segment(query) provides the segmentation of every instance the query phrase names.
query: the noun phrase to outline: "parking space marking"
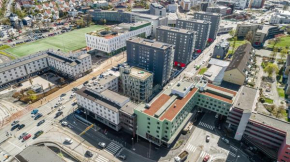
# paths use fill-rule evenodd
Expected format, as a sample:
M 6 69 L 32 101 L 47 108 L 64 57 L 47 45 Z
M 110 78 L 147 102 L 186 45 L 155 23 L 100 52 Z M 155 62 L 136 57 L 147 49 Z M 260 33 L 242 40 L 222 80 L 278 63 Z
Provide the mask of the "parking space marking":
M 216 127 L 202 122 L 199 122 L 199 124 L 197 124 L 208 129 L 212 130 Z

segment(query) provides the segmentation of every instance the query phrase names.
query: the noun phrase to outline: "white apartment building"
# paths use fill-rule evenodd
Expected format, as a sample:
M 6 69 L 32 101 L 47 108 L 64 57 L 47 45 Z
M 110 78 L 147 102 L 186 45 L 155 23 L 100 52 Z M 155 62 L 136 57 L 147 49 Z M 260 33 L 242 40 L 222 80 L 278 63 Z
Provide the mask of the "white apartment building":
M 136 36 L 147 37 L 151 35 L 152 28 L 151 27 L 151 23 L 146 21 L 139 21 L 141 22 L 131 23 L 122 23 L 118 25 L 111 28 L 109 32 L 104 30 L 96 32 L 87 33 L 85 36 L 86 36 L 86 40 L 87 48 L 90 50 L 95 50 L 102 51 L 108 53 L 115 53 L 125 50 L 126 44 L 126 40 L 132 37 Z
M 94 87 L 95 89 L 95 91 L 100 92 L 104 90 L 108 89 L 115 92 L 118 92 L 119 88 L 118 83 L 118 76 L 112 75 L 100 75 L 97 79 L 90 81 L 89 82 L 89 83 L 85 86 L 89 88 Z
M 50 69 L 60 73 L 65 76 L 75 79 L 80 77 L 84 74 L 91 69 L 92 62 L 91 61 L 91 56 L 85 53 L 80 54 L 79 56 L 74 58 L 70 57 L 66 57 L 51 51 L 43 51 L 38 53 L 17 59 L 0 65 L 0 89 L 8 83 L 18 82 L 19 81 L 28 78 L 29 76 L 37 74 L 39 72 Z
M 127 97 L 121 95 L 108 89 L 104 90 L 100 92 L 97 90 L 100 88 L 93 88 L 83 87 L 83 88 L 76 92 L 76 97 L 78 105 L 82 107 L 86 110 L 86 114 L 90 115 L 91 116 L 97 120 L 117 131 L 121 128 L 120 124 L 119 111 L 123 106 L 131 100 Z
M 269 23 L 272 24 L 289 24 L 290 22 L 290 12 L 288 11 L 279 10 L 277 11 L 272 15 L 271 16 Z

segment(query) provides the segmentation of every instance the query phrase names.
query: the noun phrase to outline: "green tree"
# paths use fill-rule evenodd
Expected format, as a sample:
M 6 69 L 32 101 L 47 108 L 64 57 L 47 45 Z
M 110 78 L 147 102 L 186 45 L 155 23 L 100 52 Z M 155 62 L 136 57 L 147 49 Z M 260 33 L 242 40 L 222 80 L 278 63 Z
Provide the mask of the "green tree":
M 274 60 L 275 60 L 278 52 L 278 48 L 274 48 L 270 55 L 271 59 Z
M 251 44 L 253 40 L 253 33 L 254 32 L 250 31 L 246 34 L 245 39 L 248 40 Z
M 3 18 L 1 22 L 3 25 L 11 25 L 11 23 L 9 19 L 7 18 Z
M 279 70 L 277 65 L 272 63 L 267 63 L 269 64 L 265 67 L 264 71 L 268 74 L 268 77 L 272 77 L 272 76 L 275 71 L 276 74 Z
M 281 38 L 277 37 L 279 38 L 274 38 L 273 41 L 273 50 L 275 48 L 276 44 L 280 42 L 281 40 Z
M 233 37 L 232 51 L 234 52 L 235 50 L 236 43 L 237 39 L 236 35 L 235 37 Z
M 289 8 L 289 4 L 287 3 L 283 6 L 283 10 L 288 10 Z
M 236 35 L 236 31 L 233 29 L 228 33 L 233 37 Z
M 280 55 L 281 59 L 285 58 L 288 53 L 288 51 L 285 46 L 280 52 Z
M 29 81 L 31 85 L 33 84 L 33 80 L 30 78 L 29 77 Z
M 103 23 L 106 24 L 107 20 L 105 19 L 104 18 Z
M 286 111 L 283 105 L 282 105 L 278 107 L 276 115 L 276 118 L 282 118 L 285 113 L 286 115 Z

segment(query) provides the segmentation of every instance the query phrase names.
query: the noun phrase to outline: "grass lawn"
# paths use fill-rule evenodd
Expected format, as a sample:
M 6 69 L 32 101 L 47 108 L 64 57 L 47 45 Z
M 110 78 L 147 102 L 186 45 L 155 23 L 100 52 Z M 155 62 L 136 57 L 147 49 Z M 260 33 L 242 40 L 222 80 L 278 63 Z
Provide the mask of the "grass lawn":
M 39 51 L 50 49 L 59 49 L 64 52 L 67 52 L 77 50 L 85 47 L 86 46 L 85 33 L 91 32 L 97 30 L 99 30 L 106 27 L 105 26 L 95 25 L 94 25 L 87 28 L 85 28 L 74 30 L 70 32 L 55 36 L 51 37 L 48 37 L 34 42 L 28 43 L 26 43 L 22 45 L 7 49 L 5 51 L 17 57 L 22 57 L 28 55 L 33 54 Z
M 285 93 L 283 89 L 281 88 L 277 88 L 277 91 L 279 95 L 281 98 L 285 98 Z
M 235 45 L 235 49 L 230 49 L 227 54 L 226 57 L 230 54 L 234 53 L 235 50 L 241 45 L 245 44 L 247 42 L 244 40 L 237 40 Z M 230 48 L 232 48 L 234 41 L 232 39 L 228 39 L 228 40 L 230 43 Z
M 206 72 L 208 68 L 204 68 L 200 69 L 200 70 L 198 74 L 202 75 Z
M 266 103 L 273 104 L 273 100 L 268 98 L 264 98 Z
M 288 36 L 283 36 L 285 37 L 280 37 L 281 39 L 281 41 L 276 44 L 275 47 L 285 47 L 290 45 L 290 37 Z M 272 48 L 273 47 L 273 43 L 271 43 L 267 45 L 267 47 Z

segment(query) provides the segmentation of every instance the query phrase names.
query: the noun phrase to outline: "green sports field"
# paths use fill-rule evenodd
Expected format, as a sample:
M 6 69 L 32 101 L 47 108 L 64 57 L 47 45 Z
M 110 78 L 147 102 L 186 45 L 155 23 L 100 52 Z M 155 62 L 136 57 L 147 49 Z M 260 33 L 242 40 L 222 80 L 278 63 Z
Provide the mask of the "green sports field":
M 89 27 L 75 30 L 62 34 L 55 36 L 45 38 L 34 42 L 26 43 L 22 45 L 17 46 L 13 48 L 6 49 L 5 51 L 12 55 L 17 57 L 21 57 L 38 52 L 38 51 L 50 49 L 60 49 L 61 51 L 66 52 L 77 50 L 86 47 L 85 34 L 86 33 L 98 30 L 99 30 L 106 27 L 104 26 L 98 25 L 94 25 Z

